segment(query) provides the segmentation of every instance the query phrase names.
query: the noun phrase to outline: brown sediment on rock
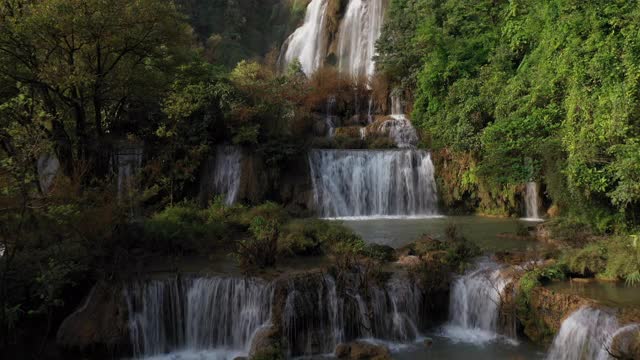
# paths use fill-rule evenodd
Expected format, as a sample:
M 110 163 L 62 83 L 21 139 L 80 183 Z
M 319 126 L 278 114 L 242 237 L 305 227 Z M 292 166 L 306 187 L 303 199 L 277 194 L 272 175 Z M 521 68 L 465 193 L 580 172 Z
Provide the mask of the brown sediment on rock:
M 82 306 L 64 320 L 57 332 L 57 345 L 68 351 L 87 352 L 105 354 L 117 354 L 129 352 L 130 347 L 127 306 L 120 286 L 104 282 L 98 282 L 91 291 Z
M 375 344 L 363 341 L 352 341 L 354 342 L 340 344 L 336 347 L 335 356 L 339 359 L 366 360 L 391 360 L 392 358 L 389 350 L 385 345 Z

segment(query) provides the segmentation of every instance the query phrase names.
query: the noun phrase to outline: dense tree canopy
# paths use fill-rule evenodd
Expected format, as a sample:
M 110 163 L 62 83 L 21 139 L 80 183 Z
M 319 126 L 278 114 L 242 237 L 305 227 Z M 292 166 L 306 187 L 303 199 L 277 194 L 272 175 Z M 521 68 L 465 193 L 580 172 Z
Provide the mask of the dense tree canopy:
M 640 66 L 640 6 L 632 1 L 516 0 L 518 1 L 392 0 L 387 21 L 379 45 L 379 69 L 414 94 L 413 122 L 428 134 L 431 148 L 472 154 L 477 161 L 466 170 L 479 175 L 479 181 L 499 186 L 542 180 L 551 199 L 569 211 L 590 207 L 599 209 L 637 224 L 640 199 L 637 188 L 638 170 L 636 163 L 640 131 L 639 94 Z M 604 230 L 612 225 L 612 221 L 605 221 Z

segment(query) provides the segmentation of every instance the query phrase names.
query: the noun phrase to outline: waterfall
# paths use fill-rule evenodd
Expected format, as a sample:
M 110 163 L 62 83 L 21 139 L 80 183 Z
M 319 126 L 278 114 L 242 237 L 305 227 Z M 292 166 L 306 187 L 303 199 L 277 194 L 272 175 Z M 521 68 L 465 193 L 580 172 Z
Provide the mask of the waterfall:
M 576 311 L 563 321 L 559 332 L 556 336 L 547 357 L 548 360 L 581 360 L 585 359 L 596 360 L 606 360 L 610 359 L 607 349 L 610 346 L 612 338 L 619 326 L 616 318 L 612 315 L 602 310 L 587 307 L 583 307 Z
M 375 72 L 375 66 L 373 58 L 375 54 L 375 45 L 380 35 L 384 19 L 384 0 L 350 0 L 339 30 L 338 54 L 339 62 L 339 68 L 341 72 L 357 77 L 365 76 L 370 77 Z
M 422 150 L 391 150 L 383 151 L 335 150 L 312 150 L 309 155 L 309 160 L 315 200 L 318 212 L 323 217 L 386 217 L 409 216 L 429 216 L 437 214 L 437 196 L 434 175 L 434 167 L 429 153 Z
M 115 165 L 117 168 L 117 179 L 118 199 L 123 200 L 126 198 L 131 199 L 135 190 L 136 190 L 135 178 L 142 166 L 143 156 L 143 148 L 140 144 L 121 143 L 116 146 L 115 152 L 113 157 Z
M 453 285 L 450 296 L 450 318 L 444 329 L 444 335 L 456 340 L 475 343 L 483 343 L 497 339 L 500 331 L 499 322 L 500 309 L 505 288 L 512 280 L 504 277 L 498 264 L 485 260 L 481 260 L 475 269 L 456 279 Z
M 385 134 L 392 139 L 398 148 L 415 148 L 419 141 L 416 129 L 414 128 L 409 119 L 408 119 L 403 115 L 392 115 L 392 118 L 373 125 L 377 134 Z
M 335 110 L 337 105 L 337 101 L 335 96 L 329 96 L 327 103 L 327 113 L 325 119 L 325 124 L 327 128 L 327 137 L 333 138 L 335 134 L 335 125 L 334 118 Z
M 373 285 L 365 287 L 354 286 L 338 287 L 335 280 L 331 275 L 320 275 L 313 281 L 289 281 L 283 316 L 284 332 L 287 342 L 288 355 L 292 357 L 333 352 L 338 344 L 360 338 L 373 338 L 391 341 L 413 341 L 419 334 L 422 317 L 423 294 L 410 279 L 397 276 L 392 277 L 386 284 L 381 286 Z M 348 282 L 355 281 L 349 277 Z
M 206 204 L 211 199 L 211 195 L 215 194 L 224 196 L 224 200 L 227 205 L 231 205 L 237 201 L 241 180 L 242 150 L 239 146 L 221 145 L 216 148 L 215 155 L 206 162 L 202 175 L 200 194 L 202 202 Z
M 176 351 L 228 350 L 230 354 L 247 353 L 252 336 L 261 326 L 269 321 L 271 309 L 272 287 L 261 280 L 220 277 L 211 278 L 154 280 L 129 283 L 125 288 L 124 293 L 128 307 L 130 335 L 135 357 L 154 356 Z
M 526 185 L 525 197 L 526 219 L 534 221 L 541 220 L 539 213 L 539 207 L 538 198 L 539 200 L 538 191 L 538 185 L 534 182 L 528 182 Z
M 404 118 L 405 116 L 403 103 L 401 97 L 397 95 L 392 95 L 390 96 L 391 100 L 391 115 L 394 117 L 400 117 Z
M 58 159 L 55 155 L 51 154 L 43 154 L 38 158 L 37 163 L 37 169 L 38 177 L 40 188 L 43 193 L 48 193 L 52 186 L 56 176 L 60 168 L 60 163 Z
M 286 40 L 285 44 L 286 50 L 284 54 L 284 61 L 288 65 L 298 58 L 306 75 L 310 75 L 323 65 L 326 54 L 327 40 L 325 34 L 326 13 L 328 0 L 312 0 L 308 5 L 303 25 L 296 29 L 294 33 Z

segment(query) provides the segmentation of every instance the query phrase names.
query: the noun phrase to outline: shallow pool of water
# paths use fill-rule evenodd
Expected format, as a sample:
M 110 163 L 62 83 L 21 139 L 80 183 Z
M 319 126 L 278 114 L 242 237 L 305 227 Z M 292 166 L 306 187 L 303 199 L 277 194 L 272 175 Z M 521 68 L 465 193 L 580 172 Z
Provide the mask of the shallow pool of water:
M 471 343 L 457 342 L 447 338 L 437 336 L 433 338 L 433 344 L 428 348 L 421 344 L 417 344 L 401 349 L 394 351 L 392 355 L 395 360 L 403 360 L 434 359 L 461 360 L 523 360 L 544 359 L 545 355 L 544 351 L 528 343 L 512 344 L 508 342 L 502 342 L 498 341 L 480 345 Z
M 366 242 L 387 245 L 397 248 L 412 242 L 424 234 L 430 235 L 437 238 L 443 238 L 446 226 L 453 223 L 465 237 L 481 246 L 486 251 L 522 250 L 534 248 L 540 244 L 534 241 L 517 238 L 518 229 L 523 226 L 533 226 L 537 223 L 508 218 L 492 218 L 476 216 L 456 216 L 448 217 L 417 219 L 375 219 L 342 221 L 345 225 L 351 228 L 363 237 Z
M 546 286 L 555 292 L 577 295 L 586 298 L 595 300 L 605 305 L 616 307 L 629 307 L 640 306 L 640 287 L 636 286 L 629 286 L 620 282 L 613 282 L 591 281 L 587 282 L 569 281 L 562 281 L 560 282 L 553 282 Z
M 457 340 L 436 335 L 432 337 L 433 341 L 432 345 L 428 348 L 421 344 L 408 345 L 393 351 L 392 357 L 397 360 L 439 359 L 456 360 L 524 360 L 545 359 L 545 354 L 543 350 L 527 342 L 522 342 L 514 343 L 510 341 L 495 341 L 481 344 L 470 342 L 461 342 Z

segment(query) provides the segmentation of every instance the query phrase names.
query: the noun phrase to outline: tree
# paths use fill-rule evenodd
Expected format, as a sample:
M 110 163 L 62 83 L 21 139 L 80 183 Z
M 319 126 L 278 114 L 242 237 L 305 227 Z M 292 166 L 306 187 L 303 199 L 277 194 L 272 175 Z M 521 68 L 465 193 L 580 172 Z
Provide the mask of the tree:
M 172 2 L 160 0 L 129 1 L 125 0 L 9 0 L 0 4 L 0 73 L 18 84 L 29 86 L 33 95 L 41 100 L 50 116 L 51 137 L 56 143 L 57 155 L 70 171 L 71 157 L 93 163 L 95 171 L 99 172 L 101 148 L 107 136 L 117 131 L 128 115 L 132 117 L 136 110 L 149 104 L 150 99 L 157 99 L 171 82 L 170 71 L 180 60 L 182 52 L 191 45 L 189 29 Z

